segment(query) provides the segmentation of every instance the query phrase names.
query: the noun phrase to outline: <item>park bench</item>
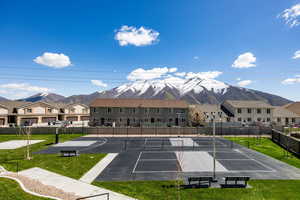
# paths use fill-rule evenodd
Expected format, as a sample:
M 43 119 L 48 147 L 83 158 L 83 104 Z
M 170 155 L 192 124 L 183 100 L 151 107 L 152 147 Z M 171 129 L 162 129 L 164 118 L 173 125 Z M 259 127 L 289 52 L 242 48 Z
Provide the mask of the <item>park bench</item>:
M 225 177 L 225 184 L 222 185 L 222 187 L 235 187 L 239 188 L 243 187 L 247 187 L 247 183 L 250 179 L 250 177 L 244 176 L 232 176 L 230 177 Z
M 189 177 L 187 178 L 188 186 L 195 186 L 199 187 L 204 186 L 210 187 L 211 185 L 212 180 L 213 182 L 213 177 L 205 176 L 201 177 Z M 196 185 L 195 183 L 196 181 Z
M 60 154 L 62 157 L 67 157 L 78 156 L 79 154 L 80 153 L 76 150 L 62 150 L 61 149 Z

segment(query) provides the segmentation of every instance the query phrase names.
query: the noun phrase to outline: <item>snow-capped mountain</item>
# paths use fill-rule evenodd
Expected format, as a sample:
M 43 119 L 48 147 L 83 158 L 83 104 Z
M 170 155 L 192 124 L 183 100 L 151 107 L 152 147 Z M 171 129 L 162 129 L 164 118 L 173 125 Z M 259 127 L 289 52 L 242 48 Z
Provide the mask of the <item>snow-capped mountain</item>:
M 109 90 L 85 95 L 75 95 L 68 97 L 64 97 L 53 93 L 45 94 L 40 93 L 36 95 L 21 100 L 24 101 L 49 101 L 69 103 L 79 103 L 88 104 L 96 98 L 131 98 L 176 99 L 182 99 L 192 104 L 201 103 L 218 104 L 226 100 L 261 100 L 269 102 L 272 105 L 282 105 L 292 102 L 289 100 L 279 96 L 250 89 L 233 86 L 214 79 L 202 79 L 197 77 L 186 79 L 171 76 L 164 79 L 146 80 L 139 80 L 127 83 Z
M 34 102 L 38 101 L 51 102 L 63 101 L 62 100 L 66 98 L 64 96 L 53 93 L 40 93 L 36 94 L 32 96 L 22 99 L 18 100 L 21 101 Z
M 225 100 L 261 100 L 266 101 L 273 105 L 283 105 L 291 102 L 290 100 L 274 95 L 250 89 L 233 86 L 214 79 L 203 79 L 196 77 L 189 79 L 183 79 L 175 77 L 169 77 L 162 80 L 140 80 L 127 83 L 113 89 L 101 92 L 96 92 L 89 95 L 77 95 L 71 96 L 63 100 L 65 103 L 73 103 L 77 102 L 89 104 L 94 98 L 142 98 L 165 99 L 181 99 L 193 104 L 198 103 L 202 103 L 217 104 L 222 102 Z

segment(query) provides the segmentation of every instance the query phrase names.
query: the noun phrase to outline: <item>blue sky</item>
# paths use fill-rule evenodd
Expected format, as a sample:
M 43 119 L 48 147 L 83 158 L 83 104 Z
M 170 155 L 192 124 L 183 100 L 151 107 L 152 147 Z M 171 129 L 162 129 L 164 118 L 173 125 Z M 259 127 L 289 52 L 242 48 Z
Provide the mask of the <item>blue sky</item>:
M 127 82 L 127 76 L 133 71 L 139 68 L 143 68 L 142 74 L 153 73 L 146 70 L 165 68 L 177 68 L 177 72 L 222 72 L 212 78 L 234 85 L 238 85 L 280 95 L 293 100 L 300 100 L 300 73 L 300 45 L 300 26 L 298 22 L 300 18 L 300 0 L 218 0 L 191 0 L 187 1 L 177 0 L 138 0 L 56 1 L 29 1 L 0 0 L 0 96 L 11 98 L 19 98 L 39 92 L 50 91 L 68 96 L 74 94 L 86 94 L 111 88 Z

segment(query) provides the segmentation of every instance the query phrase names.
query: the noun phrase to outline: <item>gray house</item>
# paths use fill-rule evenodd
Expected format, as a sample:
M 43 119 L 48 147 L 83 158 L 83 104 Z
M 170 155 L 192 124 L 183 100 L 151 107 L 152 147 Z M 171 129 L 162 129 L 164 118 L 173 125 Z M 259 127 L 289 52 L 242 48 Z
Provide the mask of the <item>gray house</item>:
M 93 126 L 160 126 L 186 126 L 188 123 L 188 105 L 186 102 L 178 100 L 168 100 L 146 99 L 95 99 L 90 105 L 90 125 Z

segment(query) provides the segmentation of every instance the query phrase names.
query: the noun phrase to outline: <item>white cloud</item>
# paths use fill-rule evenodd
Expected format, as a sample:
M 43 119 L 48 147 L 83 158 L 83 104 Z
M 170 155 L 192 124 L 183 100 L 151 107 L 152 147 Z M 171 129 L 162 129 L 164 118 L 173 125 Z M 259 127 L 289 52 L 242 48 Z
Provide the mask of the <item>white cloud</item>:
M 91 83 L 96 86 L 103 87 L 107 87 L 108 85 L 100 80 L 91 80 Z
M 238 84 L 238 86 L 243 87 L 248 85 L 252 83 L 252 81 L 250 80 L 242 80 L 244 81 L 240 81 L 236 84 Z
M 216 78 L 222 74 L 224 72 L 216 71 L 210 71 L 206 72 L 200 72 L 196 73 L 192 72 L 188 72 L 185 77 L 188 79 L 196 77 L 203 79 L 212 79 Z
M 43 87 L 33 86 L 29 84 L 25 83 L 11 83 L 7 84 L 2 84 L 1 83 L 0 88 L 7 89 L 18 90 L 32 92 L 47 92 L 51 91 L 51 89 Z
M 174 74 L 177 76 L 184 77 L 186 74 L 186 72 L 178 72 Z
M 144 46 L 153 44 L 156 41 L 158 41 L 159 32 L 156 31 L 152 29 L 147 29 L 143 27 L 143 26 L 137 29 L 137 28 L 132 26 L 128 26 L 124 25 L 118 30 L 117 31 L 115 35 L 115 40 L 118 40 L 121 47 L 122 46 L 132 45 L 137 46 Z
M 288 78 L 282 81 L 281 83 L 285 85 L 291 85 L 296 83 L 300 83 L 300 75 L 297 75 L 293 78 Z
M 300 50 L 299 50 L 295 52 L 293 57 L 291 58 L 295 59 L 299 59 L 300 57 Z
M 300 3 L 298 4 L 297 4 L 288 9 L 285 9 L 280 15 L 279 13 L 279 17 L 284 19 L 286 23 L 287 24 L 292 28 L 296 26 L 300 25 L 300 20 L 299 22 L 300 14 Z
M 32 95 L 36 93 L 48 93 L 54 90 L 55 89 L 52 89 L 44 87 L 34 86 L 27 83 L 10 83 L 6 84 L 1 84 L 0 87 L 0 94 L 2 94 L 6 96 L 7 98 L 16 99 L 26 97 Z
M 67 67 L 72 65 L 70 59 L 67 55 L 55 53 L 46 52 L 41 56 L 36 57 L 33 61 L 39 64 L 55 68 L 62 68 Z
M 256 57 L 250 52 L 246 52 L 246 53 L 239 55 L 237 59 L 236 59 L 232 65 L 232 67 L 237 68 L 246 68 L 255 67 Z
M 132 81 L 139 80 L 149 80 L 153 79 L 160 78 L 164 75 L 165 75 L 171 71 L 174 71 L 174 68 L 170 68 L 165 67 L 161 68 L 153 68 L 149 70 L 146 70 L 142 68 L 139 68 L 132 71 L 127 77 L 127 79 Z M 177 70 L 176 68 L 175 72 Z
M 200 58 L 198 56 L 194 56 L 193 58 L 194 60 L 198 60 Z
M 242 79 L 240 78 L 235 79 L 238 81 L 239 81 Z

